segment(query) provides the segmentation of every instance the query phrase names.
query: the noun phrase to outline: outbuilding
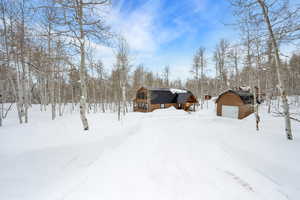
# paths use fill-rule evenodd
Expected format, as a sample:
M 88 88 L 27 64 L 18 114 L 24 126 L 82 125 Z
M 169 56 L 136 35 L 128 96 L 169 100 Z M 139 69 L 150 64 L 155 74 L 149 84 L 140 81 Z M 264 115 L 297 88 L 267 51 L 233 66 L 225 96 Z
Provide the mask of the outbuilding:
M 225 92 L 221 94 L 220 94 L 216 100 L 216 108 L 217 116 L 220 116 L 233 118 L 238 119 L 242 119 L 248 116 L 254 112 L 253 106 L 254 98 L 253 94 L 248 91 L 238 90 L 229 90 Z
M 211 100 L 212 96 L 210 95 L 205 95 L 204 98 L 206 100 Z

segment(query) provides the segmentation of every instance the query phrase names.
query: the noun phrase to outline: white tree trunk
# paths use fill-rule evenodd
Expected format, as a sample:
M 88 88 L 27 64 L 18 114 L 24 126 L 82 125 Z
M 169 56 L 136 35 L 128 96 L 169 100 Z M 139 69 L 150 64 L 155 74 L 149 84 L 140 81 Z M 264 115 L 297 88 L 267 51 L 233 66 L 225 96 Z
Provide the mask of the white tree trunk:
M 291 127 L 290 116 L 288 100 L 287 98 L 285 89 L 283 83 L 284 85 L 283 75 L 282 77 L 281 68 L 282 68 L 279 54 L 279 50 L 275 36 L 273 32 L 272 26 L 270 21 L 268 12 L 264 1 L 260 0 L 257 0 L 261 7 L 263 14 L 270 36 L 273 48 L 274 48 L 275 56 L 275 63 L 278 80 L 279 84 L 278 85 L 281 95 L 284 118 L 285 118 L 285 129 L 286 135 L 288 140 L 293 140 L 293 137 Z
M 52 74 L 50 82 L 51 84 L 51 89 L 50 87 L 51 92 L 50 96 L 51 106 L 52 119 L 53 121 L 56 117 L 56 109 L 55 94 L 55 86 L 54 77 Z M 50 72 L 53 74 L 54 74 L 54 72 Z
M 256 123 L 256 130 L 259 131 L 259 124 L 260 120 L 259 111 L 259 104 L 257 102 L 257 97 L 258 99 L 257 94 L 257 90 L 259 90 L 255 88 L 254 91 L 254 108 Z
M 0 93 L 0 128 L 2 126 L 3 122 L 3 116 L 4 110 L 3 99 L 3 95 L 1 90 Z
M 88 119 L 87 121 L 86 112 L 86 100 L 87 96 L 86 79 L 85 72 L 86 74 L 85 57 L 85 36 L 83 28 L 83 3 L 81 0 L 80 3 L 78 10 L 80 10 L 78 12 L 80 35 L 80 80 L 81 91 L 80 110 L 80 115 L 84 129 L 85 130 L 89 130 Z
M 84 96 L 81 96 L 80 105 L 80 115 L 84 129 L 84 130 L 88 130 L 89 128 L 88 122 L 86 116 L 86 102 Z
M 126 113 L 126 88 L 125 84 L 121 84 L 123 85 L 122 88 L 122 110 L 124 117 Z
M 61 81 L 62 83 L 61 78 L 59 75 L 58 86 L 58 108 L 59 116 L 61 117 L 63 115 L 62 108 L 62 93 L 61 95 L 62 91 L 61 88 L 62 86 Z

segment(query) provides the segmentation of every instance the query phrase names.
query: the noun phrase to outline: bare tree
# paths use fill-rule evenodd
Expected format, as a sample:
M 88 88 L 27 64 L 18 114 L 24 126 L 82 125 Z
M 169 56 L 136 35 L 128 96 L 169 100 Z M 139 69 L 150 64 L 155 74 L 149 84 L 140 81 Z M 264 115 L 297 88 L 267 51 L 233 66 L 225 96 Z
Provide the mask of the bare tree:
M 221 39 L 219 43 L 216 47 L 214 54 L 214 59 L 216 63 L 216 68 L 218 76 L 220 80 L 220 91 L 222 91 L 228 88 L 229 87 L 228 82 L 227 69 L 227 65 L 229 56 L 229 49 L 230 45 L 228 41 L 224 39 Z
M 204 72 L 206 60 L 205 59 L 205 49 L 204 47 L 200 47 L 197 51 L 195 55 L 194 54 L 193 63 L 192 74 L 194 75 L 195 83 L 196 96 L 200 97 L 201 101 L 201 105 L 200 103 L 201 109 L 203 109 L 204 99 L 204 77 Z
M 283 110 L 283 114 L 285 119 L 285 130 L 287 139 L 292 140 L 293 138 L 291 128 L 289 106 L 286 89 L 284 84 L 285 82 L 283 74 L 284 69 L 282 63 L 280 56 L 280 44 L 284 42 L 299 39 L 300 29 L 300 21 L 299 14 L 300 8 L 296 6 L 294 8 L 290 8 L 289 1 L 285 0 L 274 0 L 270 1 L 266 0 L 231 0 L 232 4 L 236 9 L 235 14 L 240 17 L 242 13 L 246 13 L 249 17 L 247 23 L 253 30 L 255 26 L 262 24 L 266 29 L 261 31 L 257 36 L 260 37 L 266 37 L 269 39 L 272 46 L 275 62 L 275 67 L 278 80 L 278 86 L 281 96 Z
M 230 50 L 229 55 L 229 57 L 231 61 L 231 65 L 233 66 L 234 72 L 234 78 L 235 76 L 234 85 L 232 85 L 236 88 L 240 86 L 240 81 L 239 68 L 239 64 L 241 56 L 240 52 L 241 50 L 238 45 L 233 45 Z
M 200 93 L 199 89 L 200 83 L 200 60 L 199 51 L 197 51 L 193 58 L 193 62 L 192 71 L 191 71 L 193 75 L 193 79 L 194 79 L 196 83 L 192 85 L 196 85 L 194 86 L 196 87 L 192 88 L 195 92 L 195 94 L 198 98 L 199 97 L 199 93 Z
M 51 109 L 52 119 L 53 121 L 56 117 L 56 111 L 55 90 L 55 66 L 53 50 L 53 37 L 58 34 L 55 30 L 54 27 L 57 22 L 57 11 L 55 7 L 55 1 L 51 0 L 47 0 L 49 1 L 45 1 L 46 6 L 42 7 L 43 11 L 42 20 L 42 26 L 44 31 L 45 29 L 45 33 L 41 35 L 46 37 L 47 43 L 47 57 L 48 55 L 47 62 L 47 70 L 50 74 L 50 75 L 46 77 L 49 79 L 50 85 L 50 97 Z
M 170 85 L 169 81 L 170 82 L 169 78 L 170 80 L 170 68 L 168 65 L 164 67 L 163 72 L 163 78 L 164 84 L 163 82 L 164 86 L 165 87 L 169 87 Z
M 95 0 L 76 0 L 72 1 L 66 0 L 61 0 L 57 1 L 59 8 L 63 10 L 63 15 L 61 18 L 63 21 L 63 28 L 65 32 L 65 36 L 69 38 L 70 41 L 73 41 L 73 45 L 80 55 L 80 62 L 79 66 L 80 72 L 80 86 L 81 90 L 80 105 L 80 115 L 84 129 L 85 130 L 89 129 L 88 121 L 86 115 L 87 110 L 86 106 L 87 96 L 86 73 L 87 73 L 86 60 L 86 45 L 87 41 L 98 40 L 96 41 L 104 42 L 107 38 L 107 33 L 108 28 L 104 24 L 103 16 L 99 16 L 100 7 L 107 6 L 110 2 L 107 0 L 103 0 L 99 1 Z
M 119 41 L 116 58 L 117 59 L 116 68 L 118 74 L 119 82 L 119 91 L 117 97 L 118 97 L 117 102 L 118 100 L 118 118 L 120 121 L 121 117 L 121 112 L 125 115 L 128 109 L 127 108 L 127 99 L 126 95 L 127 91 L 127 86 L 129 67 L 129 48 L 128 44 L 124 38 L 120 38 Z

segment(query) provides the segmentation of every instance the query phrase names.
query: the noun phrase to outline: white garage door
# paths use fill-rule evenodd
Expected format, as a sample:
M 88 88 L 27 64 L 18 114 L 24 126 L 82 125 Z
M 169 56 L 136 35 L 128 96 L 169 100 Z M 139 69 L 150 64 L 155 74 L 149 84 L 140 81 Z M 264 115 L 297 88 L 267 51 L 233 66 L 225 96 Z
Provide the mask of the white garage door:
M 238 117 L 239 107 L 237 106 L 232 106 L 222 105 L 222 116 L 232 118 L 238 119 Z

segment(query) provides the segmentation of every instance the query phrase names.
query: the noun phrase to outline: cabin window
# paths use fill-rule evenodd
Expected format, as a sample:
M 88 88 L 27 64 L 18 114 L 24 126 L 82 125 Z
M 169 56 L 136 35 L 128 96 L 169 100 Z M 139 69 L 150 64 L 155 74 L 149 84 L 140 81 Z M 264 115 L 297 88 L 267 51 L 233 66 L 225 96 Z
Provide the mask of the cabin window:
M 165 108 L 165 104 L 160 104 L 160 108 Z
M 138 103 L 138 108 L 140 109 L 147 110 L 148 108 L 148 104 L 146 103 Z
M 141 92 L 137 93 L 137 99 L 147 99 L 147 96 L 145 92 Z
M 148 104 L 146 103 L 144 103 L 143 108 L 145 110 L 149 109 L 148 108 Z
M 140 103 L 139 106 L 139 108 L 142 108 L 143 104 L 142 106 L 143 103 Z

